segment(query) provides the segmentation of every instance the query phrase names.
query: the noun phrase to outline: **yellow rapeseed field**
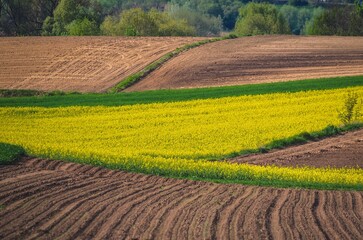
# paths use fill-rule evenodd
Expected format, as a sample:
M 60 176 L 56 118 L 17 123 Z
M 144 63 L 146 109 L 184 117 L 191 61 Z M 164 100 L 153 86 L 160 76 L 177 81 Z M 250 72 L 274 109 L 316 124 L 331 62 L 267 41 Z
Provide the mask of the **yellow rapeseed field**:
M 220 159 L 233 153 L 248 149 L 255 149 L 276 140 L 292 136 L 304 132 L 318 131 L 329 125 L 340 125 L 337 111 L 343 104 L 347 89 L 335 90 L 313 91 L 293 93 L 281 93 L 251 96 L 230 97 L 170 103 L 160 103 L 115 107 L 100 106 L 96 107 L 74 107 L 52 108 L 27 107 L 21 108 L 0 108 L 0 117 L 2 124 L 0 132 L 0 142 L 22 145 L 30 155 L 61 159 L 65 159 L 116 167 L 123 169 L 177 176 L 189 176 L 237 180 L 242 179 L 252 180 L 257 179 L 276 181 L 303 181 L 324 183 L 363 184 L 363 171 L 350 169 L 336 170 L 326 169 L 324 175 L 319 169 L 262 167 L 232 164 L 224 162 L 211 162 L 206 160 Z M 352 89 L 363 97 L 363 87 L 353 87 Z

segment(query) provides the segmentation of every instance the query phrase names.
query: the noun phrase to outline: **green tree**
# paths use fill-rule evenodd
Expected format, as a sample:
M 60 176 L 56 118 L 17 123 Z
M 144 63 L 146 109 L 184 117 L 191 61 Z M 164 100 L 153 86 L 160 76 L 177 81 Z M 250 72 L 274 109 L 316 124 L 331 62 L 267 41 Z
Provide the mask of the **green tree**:
M 212 36 L 219 35 L 223 28 L 223 22 L 221 17 L 216 17 L 201 13 L 192 9 L 187 6 L 181 6 L 174 4 L 167 5 L 165 10 L 172 18 L 177 19 L 181 19 L 185 20 L 188 24 L 196 29 L 196 34 L 199 36 Z
M 67 35 L 69 34 L 67 26 L 74 22 L 73 25 L 79 25 L 82 21 L 86 18 L 91 22 L 98 24 L 101 22 L 101 14 L 102 10 L 99 4 L 93 0 L 60 0 L 59 4 L 55 9 L 53 13 L 53 17 L 49 16 L 43 23 L 43 35 Z M 72 25 L 72 30 L 74 28 Z
M 363 15 L 360 11 L 358 6 L 353 7 L 351 6 L 345 6 L 343 7 L 334 7 L 325 11 L 321 14 L 315 17 L 312 22 L 308 26 L 306 32 L 311 35 L 331 35 L 354 36 L 363 36 Z
M 121 13 L 119 19 L 111 16 L 107 16 L 101 26 L 102 34 L 107 35 L 137 36 L 191 36 L 195 35 L 196 31 L 192 26 L 188 25 L 187 20 L 173 19 L 169 14 L 157 11 L 156 9 L 146 12 L 139 8 L 135 9 L 126 10 Z
M 45 20 L 47 16 L 51 15 L 58 3 L 58 0 L 0 0 L 0 35 L 40 35 L 43 21 Z
M 87 18 L 83 18 L 85 19 L 78 19 L 73 21 L 65 27 L 67 31 L 68 35 L 75 36 L 92 36 L 99 35 L 99 28 L 95 21 L 91 21 Z
M 121 13 L 121 17 L 120 21 L 118 25 L 119 31 L 123 34 L 121 35 L 130 36 L 157 36 L 158 29 L 156 23 L 152 20 L 148 14 L 141 9 L 140 8 L 136 8 L 134 9 L 126 10 Z
M 173 19 L 170 15 L 165 12 L 158 12 L 156 9 L 152 9 L 149 13 L 150 18 L 155 22 L 158 27 L 158 36 L 194 36 L 196 33 L 196 29 L 188 24 L 186 20 L 182 19 Z
M 297 7 L 289 5 L 285 5 L 281 7 L 279 11 L 284 17 L 287 21 L 292 32 L 292 33 L 297 35 L 304 34 L 304 30 L 306 25 L 318 12 L 323 12 L 322 8 L 299 7 Z
M 283 15 L 279 13 L 277 9 L 274 5 L 266 3 L 249 3 L 241 8 L 239 18 L 236 24 L 235 30 L 236 34 L 241 35 L 252 35 L 275 34 L 286 34 L 291 33 L 287 22 Z

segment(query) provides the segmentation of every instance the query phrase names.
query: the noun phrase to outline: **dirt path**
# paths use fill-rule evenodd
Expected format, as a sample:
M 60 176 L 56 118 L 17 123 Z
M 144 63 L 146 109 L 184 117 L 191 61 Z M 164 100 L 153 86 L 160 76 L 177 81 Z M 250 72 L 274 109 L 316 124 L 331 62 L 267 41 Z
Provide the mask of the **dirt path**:
M 125 91 L 138 91 L 155 89 L 186 88 L 231 85 L 238 85 L 315 78 L 354 75 L 363 75 L 363 37 L 313 37 L 291 36 L 256 36 L 222 41 L 205 45 L 191 50 L 173 59 L 138 83 L 130 87 Z
M 165 54 L 183 45 L 201 40 L 203 38 L 179 37 L 140 37 L 136 38 L 120 37 L 17 37 L 15 38 L 0 38 L 0 89 L 33 89 L 49 91 L 54 90 L 89 92 L 102 92 L 115 85 L 127 76 L 140 70 L 150 63 L 158 59 Z
M 259 165 L 267 165 L 274 164 L 278 166 L 307 166 L 324 167 L 328 166 L 335 167 L 358 167 L 363 168 L 363 129 L 353 132 L 349 132 L 339 136 L 325 139 L 320 141 L 309 143 L 280 150 L 275 150 L 265 154 L 261 154 L 242 156 L 231 159 L 232 162 L 247 163 Z
M 17 165 L 0 167 L 0 239 L 180 239 L 343 239 L 359 239 L 363 234 L 363 192 L 337 191 L 323 191 L 269 188 L 238 185 L 228 185 L 173 179 L 114 171 L 71 163 L 33 159 L 28 159 Z

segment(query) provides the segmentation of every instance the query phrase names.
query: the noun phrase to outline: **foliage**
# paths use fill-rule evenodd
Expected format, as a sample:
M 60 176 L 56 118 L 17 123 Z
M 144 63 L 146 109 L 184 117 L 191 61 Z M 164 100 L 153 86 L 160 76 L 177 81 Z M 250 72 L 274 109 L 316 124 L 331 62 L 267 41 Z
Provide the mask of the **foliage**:
M 99 35 L 99 29 L 96 23 L 96 22 L 88 20 L 87 18 L 82 19 L 78 19 L 73 21 L 64 28 L 67 30 L 68 35 L 75 36 L 92 36 Z
M 97 28 L 101 19 L 100 12 L 100 6 L 95 2 L 91 0 L 60 0 L 59 4 L 55 9 L 53 13 L 54 17 L 49 16 L 43 23 L 43 30 L 42 35 L 74 35 L 75 33 L 79 33 L 85 35 L 89 35 L 90 32 L 95 33 L 99 31 L 95 29 Z M 70 29 L 73 32 L 70 34 Z
M 290 32 L 288 24 L 282 14 L 280 14 L 275 6 L 267 3 L 249 3 L 241 8 L 239 18 L 236 24 L 235 32 L 239 35 L 250 35 L 273 34 L 285 34 Z
M 177 20 L 172 18 L 166 13 L 159 12 L 154 9 L 149 12 L 146 12 L 139 8 L 124 11 L 120 14 L 120 18 L 115 18 L 110 16 L 106 17 L 105 21 L 102 23 L 101 28 L 102 33 L 106 35 L 138 36 L 190 36 L 195 35 L 195 29 L 187 24 L 186 20 Z
M 151 103 L 184 101 L 191 100 L 217 98 L 232 96 L 255 95 L 263 94 L 295 92 L 314 90 L 324 90 L 340 88 L 347 88 L 357 86 L 363 86 L 363 76 L 356 76 L 352 77 L 344 77 L 320 79 L 312 79 L 301 81 L 295 81 L 271 83 L 258 84 L 234 86 L 188 89 L 162 90 L 139 92 L 123 92 L 115 94 L 71 94 L 65 95 L 61 91 L 59 95 L 55 94 L 44 97 L 29 97 L 13 98 L 9 99 L 5 98 L 0 98 L 0 107 L 24 107 L 28 106 L 49 107 L 84 106 L 119 106 Z M 9 93 L 18 96 L 22 96 L 18 93 Z
M 42 24 L 46 17 L 52 15 L 53 10 L 55 9 L 59 1 L 60 0 L 0 0 L 0 36 L 5 35 L 39 35 L 42 27 Z
M 309 4 L 308 0 L 288 0 L 288 4 L 294 6 L 305 6 Z
M 276 140 L 288 138 L 303 132 L 314 132 L 323 129 L 328 125 L 335 125 L 340 122 L 333 112 L 343 94 L 341 89 L 333 90 L 298 92 L 235 97 L 167 103 L 148 104 L 118 107 L 78 107 L 56 108 L 0 108 L 0 117 L 3 122 L 0 137 L 0 141 L 22 145 L 29 154 L 56 159 L 63 159 L 133 171 L 179 177 L 194 177 L 219 180 L 263 182 L 272 186 L 277 182 L 300 187 L 318 186 L 324 188 L 362 188 L 363 180 L 362 170 L 346 169 L 337 170 L 333 169 L 291 168 L 266 167 L 234 164 L 217 161 L 212 161 L 258 149 Z M 355 87 L 354 91 L 361 95 L 363 91 L 363 87 Z
M 35 90 L 9 89 L 0 89 L 0 98 L 7 98 L 24 97 L 35 96 L 39 97 L 44 96 L 62 96 L 72 94 L 72 95 L 81 94 L 78 92 L 71 92 L 67 93 L 62 91 L 57 90 L 53 91 L 45 92 L 46 91 Z
M 24 149 L 22 147 L 15 145 L 4 143 L 0 142 L 0 165 L 11 164 L 20 159 L 25 153 Z
M 362 111 L 362 101 L 359 101 L 359 97 L 358 93 L 354 92 L 348 92 L 344 102 L 344 105 L 341 110 L 338 110 L 338 114 L 339 118 L 343 124 L 351 124 L 351 123 L 359 120 L 362 116 L 361 109 Z
M 154 9 L 152 9 L 149 13 L 151 19 L 155 22 L 158 27 L 158 36 L 192 36 L 196 35 L 196 30 L 194 27 L 190 26 L 186 20 L 182 19 L 178 19 L 172 18 L 167 12 L 161 13 Z
M 325 11 L 321 14 L 315 17 L 312 22 L 308 27 L 306 32 L 310 35 L 332 35 L 355 36 L 363 36 L 363 15 L 360 11 L 358 6 L 354 7 L 348 6 L 343 7 L 334 7 Z
M 198 36 L 214 36 L 218 35 L 222 30 L 222 21 L 221 17 L 215 17 L 207 14 L 203 14 L 190 8 L 187 6 L 181 6 L 173 4 L 168 4 L 165 11 L 173 18 L 182 20 L 186 21 L 189 25 L 194 27 Z
M 315 16 L 319 15 L 323 10 L 320 6 L 320 8 L 297 7 L 296 7 L 289 5 L 285 5 L 281 7 L 279 11 L 284 17 L 286 19 L 293 34 L 300 35 L 304 34 L 304 30 L 306 26 L 306 24 L 310 22 L 314 17 Z

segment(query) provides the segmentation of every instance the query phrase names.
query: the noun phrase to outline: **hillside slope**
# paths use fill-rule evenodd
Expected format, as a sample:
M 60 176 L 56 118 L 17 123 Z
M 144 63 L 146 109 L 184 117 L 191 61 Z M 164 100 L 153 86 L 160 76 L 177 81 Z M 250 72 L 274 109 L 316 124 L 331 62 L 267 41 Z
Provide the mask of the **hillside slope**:
M 32 89 L 49 91 L 54 90 L 89 92 L 102 92 L 115 85 L 127 76 L 136 72 L 144 68 L 145 66 L 158 59 L 165 54 L 185 44 L 195 42 L 201 40 L 201 38 L 159 37 L 141 37 L 137 38 L 117 37 L 19 37 L 17 38 L 0 38 L 0 89 Z
M 305 79 L 313 78 L 355 75 L 363 75 L 363 37 L 310 37 L 288 36 L 254 36 L 217 42 L 196 48 L 182 54 L 171 60 L 139 82 L 127 89 L 126 91 L 139 91 L 156 89 L 185 88 L 245 84 Z

